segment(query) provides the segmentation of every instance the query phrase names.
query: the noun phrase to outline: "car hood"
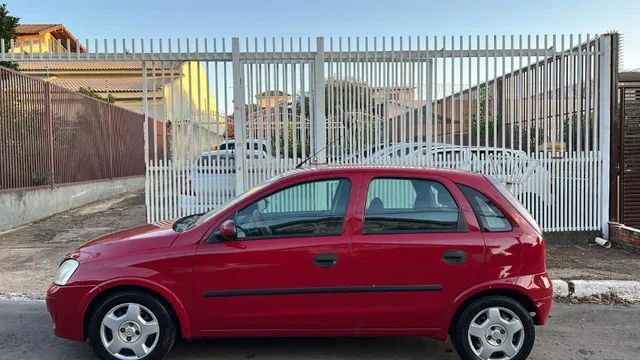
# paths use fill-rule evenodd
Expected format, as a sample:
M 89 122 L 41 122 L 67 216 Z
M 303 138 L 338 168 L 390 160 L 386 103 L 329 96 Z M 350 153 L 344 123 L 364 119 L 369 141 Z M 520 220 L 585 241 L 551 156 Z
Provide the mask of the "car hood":
M 103 256 L 109 254 L 122 254 L 170 246 L 179 234 L 172 230 L 172 226 L 170 222 L 156 224 L 148 224 L 108 234 L 88 242 L 77 248 L 71 256 L 77 258 L 83 254 L 92 257 Z

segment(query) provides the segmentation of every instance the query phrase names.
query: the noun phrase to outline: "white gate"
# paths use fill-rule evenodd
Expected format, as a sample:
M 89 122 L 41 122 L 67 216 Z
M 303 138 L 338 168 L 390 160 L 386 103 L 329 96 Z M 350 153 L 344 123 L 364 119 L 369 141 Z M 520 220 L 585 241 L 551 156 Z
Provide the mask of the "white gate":
M 606 230 L 608 219 L 611 67 L 611 36 L 526 36 L 367 38 L 225 39 L 180 41 L 98 42 L 85 44 L 87 53 L 25 54 L 2 53 L 0 60 L 142 61 L 143 105 L 148 122 L 146 140 L 148 221 L 154 222 L 208 210 L 312 157 L 307 163 L 356 164 L 396 164 L 458 168 L 492 175 L 502 179 L 533 214 L 545 231 Z

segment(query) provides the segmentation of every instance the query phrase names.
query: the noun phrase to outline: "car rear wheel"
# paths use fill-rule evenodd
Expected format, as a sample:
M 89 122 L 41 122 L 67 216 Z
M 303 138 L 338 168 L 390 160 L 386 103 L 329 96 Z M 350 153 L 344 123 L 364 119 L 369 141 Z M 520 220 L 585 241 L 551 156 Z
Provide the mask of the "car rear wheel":
M 535 330 L 532 318 L 525 308 L 518 302 L 510 298 L 502 296 L 490 296 L 475 301 L 463 311 L 456 323 L 452 335 L 452 342 L 458 353 L 464 360 L 517 360 L 526 359 L 533 347 L 535 339 Z
M 124 292 L 110 296 L 98 305 L 91 318 L 88 329 L 88 336 L 95 353 L 101 358 L 107 360 L 136 360 L 140 359 L 155 360 L 164 358 L 173 346 L 176 336 L 176 328 L 168 308 L 163 303 L 153 296 L 140 292 Z

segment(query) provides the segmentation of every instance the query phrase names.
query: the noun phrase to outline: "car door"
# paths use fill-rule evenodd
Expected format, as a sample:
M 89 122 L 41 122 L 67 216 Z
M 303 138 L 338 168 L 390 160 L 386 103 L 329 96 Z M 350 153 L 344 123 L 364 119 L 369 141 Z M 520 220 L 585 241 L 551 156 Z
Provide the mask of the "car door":
M 355 212 L 354 194 L 359 185 L 356 177 L 343 176 L 299 181 L 279 185 L 276 189 L 245 206 L 241 206 L 228 218 L 235 221 L 238 235 L 236 240 L 221 240 L 215 230 L 210 241 L 199 246 L 195 257 L 194 276 L 194 300 L 197 313 L 196 321 L 200 330 L 211 335 L 237 333 L 241 334 L 284 333 L 288 331 L 328 329 L 353 329 L 354 323 L 349 314 L 346 267 L 349 253 L 349 237 L 344 225 Z
M 481 282 L 483 276 L 484 250 L 483 240 L 471 208 L 456 185 L 444 177 L 413 175 L 409 177 L 379 177 L 373 173 L 362 178 L 358 214 L 362 219 L 362 226 L 354 230 L 350 274 L 351 298 L 358 329 L 408 329 L 411 333 L 418 329 L 427 334 L 442 327 L 446 311 L 456 296 L 466 289 Z

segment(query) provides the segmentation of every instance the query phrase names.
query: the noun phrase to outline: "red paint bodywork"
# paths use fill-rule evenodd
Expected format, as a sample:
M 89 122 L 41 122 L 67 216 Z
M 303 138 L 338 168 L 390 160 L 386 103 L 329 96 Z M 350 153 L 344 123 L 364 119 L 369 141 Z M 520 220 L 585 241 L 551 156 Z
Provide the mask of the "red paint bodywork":
M 139 287 L 160 295 L 171 307 L 178 319 L 182 337 L 380 335 L 424 335 L 444 340 L 456 311 L 468 300 L 487 292 L 516 294 L 527 300 L 529 310 L 536 313 L 534 320 L 539 326 L 545 323 L 552 304 L 552 287 L 546 272 L 544 239 L 484 176 L 455 170 L 387 167 L 319 167 L 290 173 L 253 191 L 213 214 L 194 227 L 181 233 L 173 231 L 170 225 L 147 225 L 111 234 L 85 244 L 66 257 L 78 259 L 80 265 L 66 286 L 51 285 L 47 294 L 47 307 L 54 320 L 56 336 L 84 341 L 86 316 L 99 297 L 122 287 Z M 252 202 L 277 190 L 302 182 L 337 177 L 350 179 L 352 187 L 342 235 L 207 242 L 212 232 L 233 213 Z M 363 235 L 362 228 L 368 183 L 374 178 L 387 176 L 437 180 L 448 188 L 461 210 L 467 225 L 466 232 Z M 205 297 L 203 293 L 256 289 L 338 288 L 388 286 L 411 286 L 437 283 L 443 288 L 439 291 L 369 292 L 338 291 L 330 293 Z M 456 184 L 468 185 L 482 192 L 502 210 L 514 227 L 510 232 L 481 232 L 472 208 Z M 464 250 L 468 255 L 467 261 L 456 265 L 443 262 L 442 253 L 448 250 Z M 328 252 L 338 255 L 339 261 L 335 267 L 319 267 L 314 262 L 315 255 Z

